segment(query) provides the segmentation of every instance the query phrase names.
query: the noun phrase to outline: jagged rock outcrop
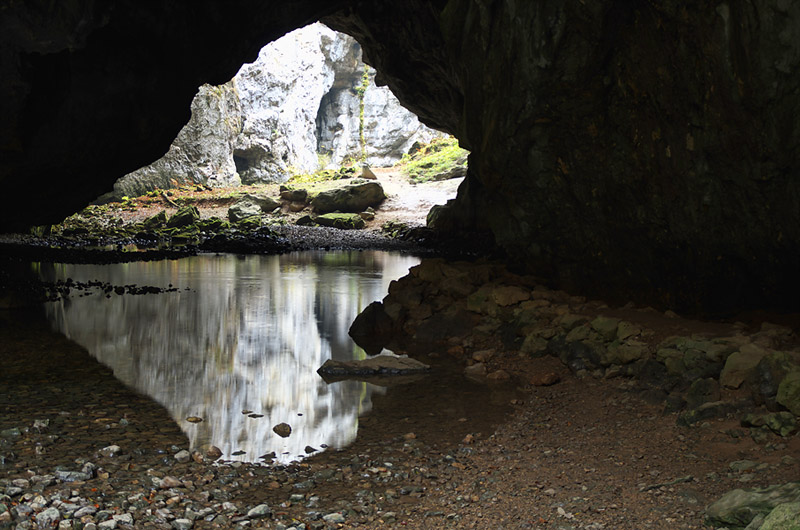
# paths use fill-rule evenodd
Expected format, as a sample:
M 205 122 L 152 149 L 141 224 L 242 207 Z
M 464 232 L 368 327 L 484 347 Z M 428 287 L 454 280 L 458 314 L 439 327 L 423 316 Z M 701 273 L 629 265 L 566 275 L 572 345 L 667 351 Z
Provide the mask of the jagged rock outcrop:
M 168 189 L 184 183 L 201 183 L 212 187 L 235 186 L 241 182 L 232 157 L 233 146 L 242 129 L 241 106 L 235 83 L 230 82 L 217 86 L 205 85 L 201 86 L 191 105 L 192 116 L 187 125 L 183 127 L 165 155 L 154 163 L 122 177 L 114 185 L 114 190 L 99 200 L 117 200 L 125 196 L 135 197 L 155 188 Z
M 188 100 L 200 84 L 224 82 L 268 40 L 319 17 L 329 26 L 354 36 L 391 91 L 428 125 L 454 133 L 471 153 L 469 174 L 456 206 L 485 224 L 514 264 L 548 277 L 562 287 L 619 300 L 631 298 L 685 310 L 728 312 L 745 307 L 794 308 L 800 292 L 800 129 L 795 120 L 800 104 L 800 5 L 782 0 L 730 1 L 717 3 L 536 1 L 511 3 L 470 0 L 410 0 L 406 2 L 240 1 L 234 8 L 205 1 L 182 4 L 103 4 L 74 0 L 57 5 L 15 2 L 5 8 L 0 35 L 0 91 L 7 114 L 0 127 L 0 180 L 12 197 L 31 195 L 35 189 L 42 207 L 32 210 L 12 204 L 0 214 L 2 229 L 56 221 L 107 189 L 112 181 L 164 152 L 185 118 Z

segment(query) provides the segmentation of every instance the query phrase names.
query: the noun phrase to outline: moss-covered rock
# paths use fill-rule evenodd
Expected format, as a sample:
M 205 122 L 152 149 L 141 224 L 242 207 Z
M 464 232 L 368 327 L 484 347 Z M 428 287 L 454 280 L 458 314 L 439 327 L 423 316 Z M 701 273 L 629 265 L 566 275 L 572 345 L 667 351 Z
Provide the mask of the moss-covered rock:
M 315 222 L 320 225 L 341 229 L 363 229 L 366 225 L 365 221 L 357 214 L 351 213 L 327 213 L 316 217 Z
M 800 502 L 800 482 L 793 482 L 788 484 L 771 486 L 766 488 L 747 490 L 737 489 L 727 493 L 718 500 L 707 507 L 706 512 L 707 523 L 716 527 L 721 526 L 733 529 L 744 529 L 757 514 L 766 515 L 773 511 L 780 504 Z
M 141 224 L 144 230 L 155 230 L 162 227 L 166 226 L 168 219 L 167 214 L 165 210 L 161 210 L 160 212 L 144 220 Z
M 197 222 L 200 218 L 199 211 L 196 206 L 186 206 L 181 208 L 172 216 L 168 219 L 166 226 L 169 228 L 179 228 L 191 225 Z
M 780 383 L 778 387 L 777 398 L 777 402 L 785 407 L 795 415 L 800 416 L 800 368 L 789 373 Z

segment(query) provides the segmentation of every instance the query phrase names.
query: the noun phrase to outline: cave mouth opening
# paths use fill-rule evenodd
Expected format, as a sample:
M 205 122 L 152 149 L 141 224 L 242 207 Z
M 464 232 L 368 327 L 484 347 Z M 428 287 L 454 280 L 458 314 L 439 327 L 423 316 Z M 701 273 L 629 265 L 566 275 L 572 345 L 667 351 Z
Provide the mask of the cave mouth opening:
M 154 189 L 199 183 L 213 188 L 246 185 L 293 184 L 292 180 L 321 180 L 328 174 L 355 176 L 376 176 L 392 201 L 390 209 L 407 214 L 399 221 L 425 224 L 428 209 L 455 197 L 459 181 L 418 186 L 429 181 L 463 177 L 466 172 L 466 155 L 456 160 L 415 160 L 415 175 L 409 172 L 407 162 L 427 149 L 432 154 L 439 150 L 426 148 L 450 137 L 421 123 L 416 115 L 404 107 L 389 89 L 376 83 L 377 71 L 363 62 L 361 45 L 353 38 L 317 22 L 291 32 L 263 47 L 255 62 L 244 64 L 229 82 L 217 86 L 201 85 L 191 105 L 191 119 L 177 135 L 169 150 L 161 159 L 118 180 L 114 187 L 116 197 L 140 196 Z M 394 185 L 402 178 L 408 178 L 407 185 Z M 408 209 L 415 209 L 413 220 L 408 217 Z

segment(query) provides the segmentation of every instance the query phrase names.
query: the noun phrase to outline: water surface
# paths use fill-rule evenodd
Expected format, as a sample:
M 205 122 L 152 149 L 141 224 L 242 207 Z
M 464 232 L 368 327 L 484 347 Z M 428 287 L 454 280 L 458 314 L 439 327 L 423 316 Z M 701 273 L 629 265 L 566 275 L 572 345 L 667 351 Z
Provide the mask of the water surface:
M 327 385 L 315 371 L 329 358 L 344 360 L 363 358 L 365 354 L 346 334 L 353 319 L 366 305 L 385 296 L 390 281 L 404 275 L 419 259 L 408 255 L 378 251 L 308 252 L 273 256 L 204 255 L 177 260 L 100 265 L 68 264 L 37 264 L 43 279 L 50 281 L 69 278 L 81 282 L 97 280 L 119 286 L 130 284 L 177 288 L 177 292 L 143 295 L 94 294 L 47 304 L 46 313 L 53 327 L 84 347 L 101 362 L 112 368 L 117 379 L 163 404 L 185 432 L 193 448 L 217 445 L 227 459 L 254 461 L 273 451 L 278 462 L 287 462 L 306 455 L 307 449 L 341 448 L 356 437 L 359 416 L 369 410 L 371 396 L 382 389 L 367 383 L 348 381 Z M 282 421 L 292 426 L 292 436 L 280 439 L 271 428 Z M 199 424 L 186 421 L 192 416 L 204 419 Z

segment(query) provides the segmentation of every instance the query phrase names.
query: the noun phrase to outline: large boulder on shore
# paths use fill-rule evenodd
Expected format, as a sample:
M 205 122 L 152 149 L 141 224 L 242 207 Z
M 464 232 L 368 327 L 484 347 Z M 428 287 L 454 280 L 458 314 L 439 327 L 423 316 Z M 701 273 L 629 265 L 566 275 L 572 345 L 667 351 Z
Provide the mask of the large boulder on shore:
M 352 339 L 370 355 L 374 355 L 380 352 L 389 341 L 394 331 L 394 324 L 391 318 L 386 312 L 384 306 L 381 302 L 376 301 L 367 306 L 355 319 L 351 325 L 348 332 Z
M 319 193 L 311 202 L 312 208 L 319 213 L 326 213 L 338 211 L 355 213 L 362 212 L 368 208 L 379 205 L 386 197 L 383 188 L 378 182 L 358 179 L 343 187 Z

